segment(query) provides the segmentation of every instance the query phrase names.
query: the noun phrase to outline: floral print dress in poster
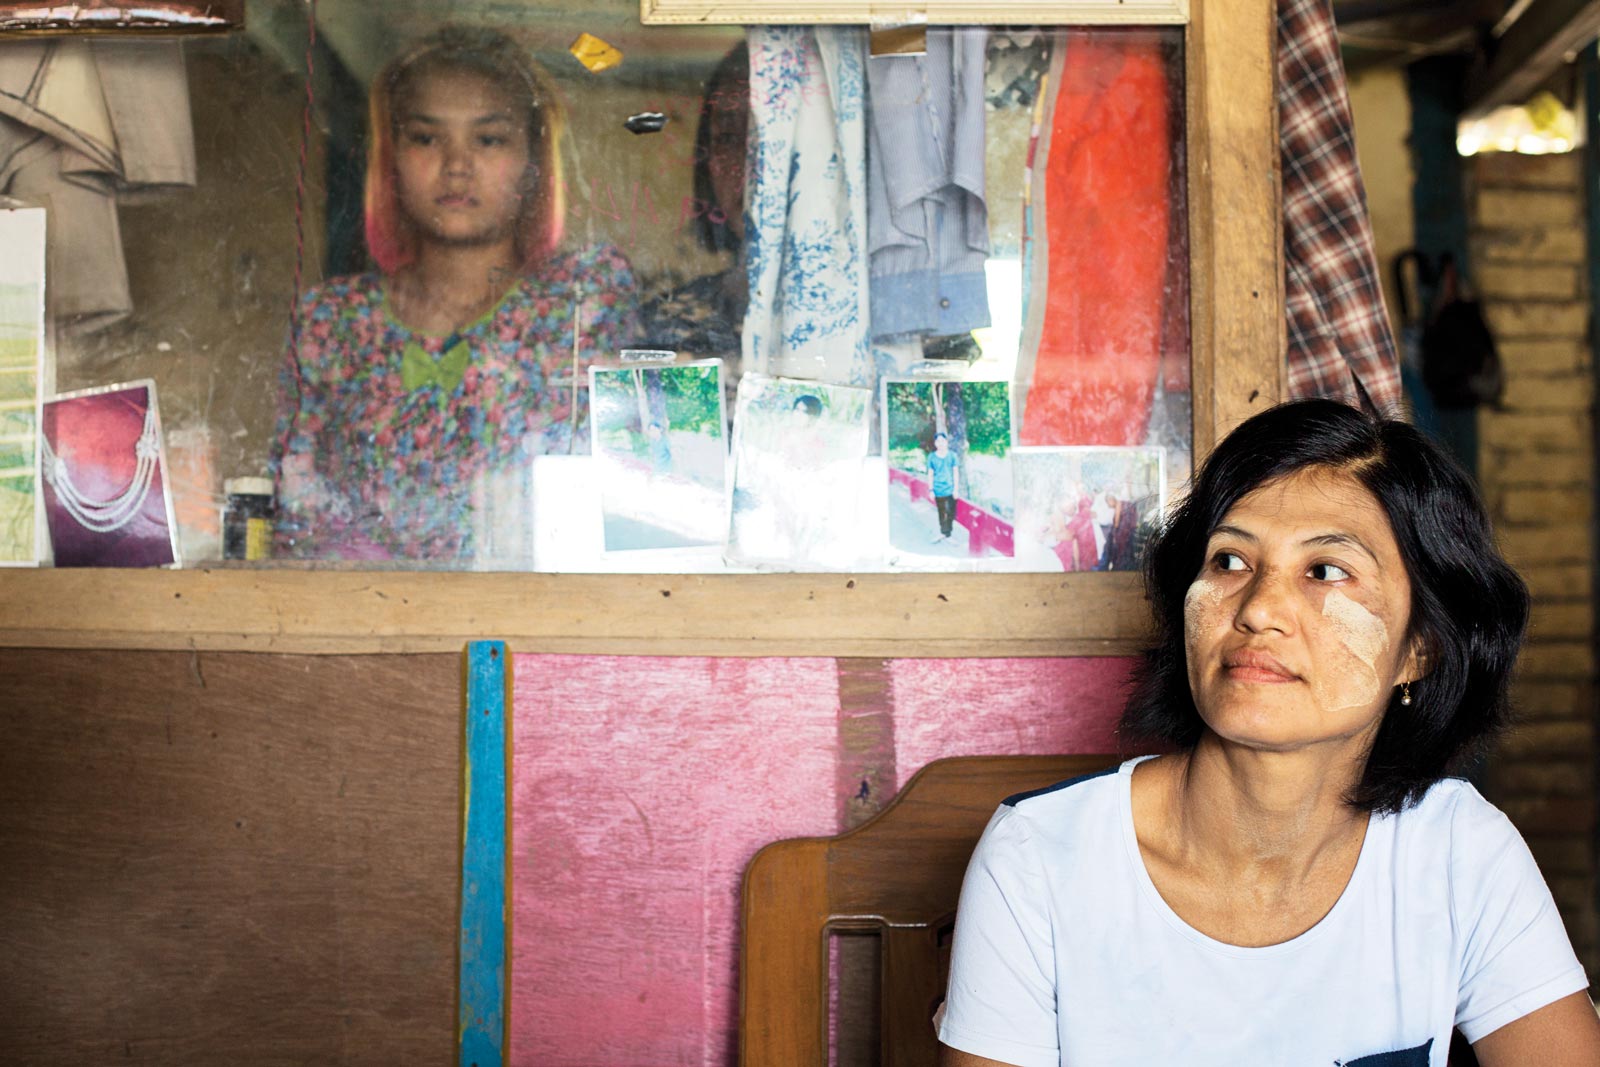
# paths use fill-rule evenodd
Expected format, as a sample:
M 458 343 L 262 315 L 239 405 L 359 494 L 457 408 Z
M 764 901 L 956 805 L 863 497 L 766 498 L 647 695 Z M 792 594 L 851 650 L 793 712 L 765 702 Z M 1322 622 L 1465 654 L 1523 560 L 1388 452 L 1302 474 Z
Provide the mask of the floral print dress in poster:
M 522 499 L 534 455 L 588 452 L 587 367 L 596 358 L 611 358 L 634 337 L 637 306 L 632 270 L 622 253 L 610 245 L 558 255 L 535 276 L 521 277 L 489 314 L 445 337 L 412 331 L 391 313 L 381 273 L 337 278 L 310 289 L 301 301 L 298 359 L 287 360 L 281 376 L 273 466 L 278 482 L 278 554 L 296 558 L 480 562 L 492 555 L 490 528 L 529 525 Z

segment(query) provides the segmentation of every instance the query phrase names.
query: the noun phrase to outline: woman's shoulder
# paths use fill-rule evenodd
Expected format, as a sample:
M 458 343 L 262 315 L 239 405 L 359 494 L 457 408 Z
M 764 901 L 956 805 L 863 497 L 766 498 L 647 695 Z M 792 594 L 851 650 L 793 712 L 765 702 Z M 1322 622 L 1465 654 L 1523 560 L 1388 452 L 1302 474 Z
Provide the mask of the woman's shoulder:
M 1008 796 L 1000 805 L 1001 815 L 1014 814 L 1029 823 L 1037 823 L 1060 831 L 1083 820 L 1093 825 L 1103 825 L 1121 808 L 1128 793 L 1132 768 L 1141 760 L 1134 759 L 1060 781 L 1049 786 Z
M 303 315 L 332 317 L 349 311 L 381 305 L 382 299 L 382 275 L 375 271 L 357 274 L 334 276 L 307 288 L 301 295 L 300 308 Z
M 977 851 L 983 862 L 991 867 L 1035 872 L 1083 869 L 1082 864 L 1103 865 L 1110 862 L 1123 850 L 1130 775 L 1134 760 L 1005 798 L 991 818 Z
M 1418 800 L 1394 816 L 1400 822 L 1419 829 L 1425 826 L 1434 828 L 1447 827 L 1462 819 L 1469 824 L 1485 821 L 1493 822 L 1506 819 L 1504 815 L 1477 790 L 1469 780 L 1459 777 L 1444 777 L 1433 783 Z
M 1396 826 L 1396 842 L 1413 862 L 1459 875 L 1499 863 L 1511 853 L 1526 853 L 1526 846 L 1518 830 L 1504 813 L 1486 798 L 1466 779 L 1450 777 L 1434 783 L 1419 800 L 1392 817 Z
M 552 287 L 613 288 L 634 288 L 633 267 L 624 252 L 616 245 L 602 242 L 556 252 L 530 276 L 530 281 Z

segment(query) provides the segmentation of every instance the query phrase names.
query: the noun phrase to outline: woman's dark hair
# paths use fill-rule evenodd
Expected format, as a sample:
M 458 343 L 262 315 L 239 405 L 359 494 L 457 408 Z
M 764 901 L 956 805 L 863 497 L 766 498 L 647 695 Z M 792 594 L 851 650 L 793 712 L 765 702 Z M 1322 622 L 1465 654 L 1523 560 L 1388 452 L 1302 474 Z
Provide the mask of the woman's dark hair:
M 701 247 L 711 252 L 738 251 L 739 242 L 727 221 L 727 213 L 743 211 L 743 204 L 723 205 L 718 202 L 711 172 L 713 149 L 713 116 L 716 111 L 736 108 L 747 111 L 749 104 L 749 60 L 747 43 L 741 41 L 722 58 L 708 80 L 699 112 L 694 151 L 693 196 L 704 209 L 691 220 L 691 228 Z
M 822 404 L 819 398 L 810 394 L 806 394 L 797 398 L 794 403 L 793 408 L 801 410 L 808 416 L 814 418 L 820 417 L 822 410 Z
M 1427 675 L 1411 684 L 1412 704 L 1404 707 L 1393 692 L 1358 784 L 1346 800 L 1363 811 L 1396 812 L 1419 800 L 1432 784 L 1476 757 L 1509 719 L 1507 688 L 1530 613 L 1525 583 L 1498 553 L 1489 521 L 1472 480 L 1433 441 L 1412 426 L 1327 400 L 1306 400 L 1281 405 L 1250 418 L 1230 434 L 1202 465 L 1190 492 L 1149 547 L 1145 560 L 1146 585 L 1157 625 L 1157 644 L 1146 653 L 1146 669 L 1132 690 L 1118 729 L 1125 738 L 1167 742 L 1187 751 L 1200 741 L 1204 728 L 1189 685 L 1184 638 L 1184 599 L 1201 568 L 1209 535 L 1241 498 L 1263 485 L 1307 469 L 1320 468 L 1349 474 L 1374 496 L 1386 514 L 1411 584 L 1410 622 L 1404 641 L 1418 641 L 1426 655 Z

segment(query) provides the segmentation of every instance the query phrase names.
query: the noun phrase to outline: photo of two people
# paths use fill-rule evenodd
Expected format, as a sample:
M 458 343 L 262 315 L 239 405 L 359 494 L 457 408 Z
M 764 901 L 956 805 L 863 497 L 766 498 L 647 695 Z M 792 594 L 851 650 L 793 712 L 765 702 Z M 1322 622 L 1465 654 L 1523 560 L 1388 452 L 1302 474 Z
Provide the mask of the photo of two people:
M 1164 449 L 1148 447 L 1062 447 L 1019 447 L 1012 452 L 1017 504 L 1017 556 L 1039 570 L 1086 571 L 1125 571 L 1139 568 L 1145 543 L 1164 513 Z

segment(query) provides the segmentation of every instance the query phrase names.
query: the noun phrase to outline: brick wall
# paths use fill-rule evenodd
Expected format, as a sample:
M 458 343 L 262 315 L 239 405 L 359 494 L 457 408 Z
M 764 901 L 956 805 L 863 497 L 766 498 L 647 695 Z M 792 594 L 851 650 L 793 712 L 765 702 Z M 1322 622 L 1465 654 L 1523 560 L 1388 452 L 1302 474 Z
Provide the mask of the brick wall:
M 1484 492 L 1505 553 L 1527 579 L 1534 597 L 1533 622 L 1513 691 L 1521 720 L 1490 764 L 1486 791 L 1524 833 L 1544 872 L 1590 976 L 1600 975 L 1595 886 L 1595 678 L 1592 593 L 1594 459 L 1592 359 L 1586 334 L 1589 316 L 1580 154 L 1556 156 L 1482 155 L 1471 160 L 1472 274 L 1496 337 L 1507 376 L 1503 410 L 1483 413 L 1480 422 L 1480 468 Z

